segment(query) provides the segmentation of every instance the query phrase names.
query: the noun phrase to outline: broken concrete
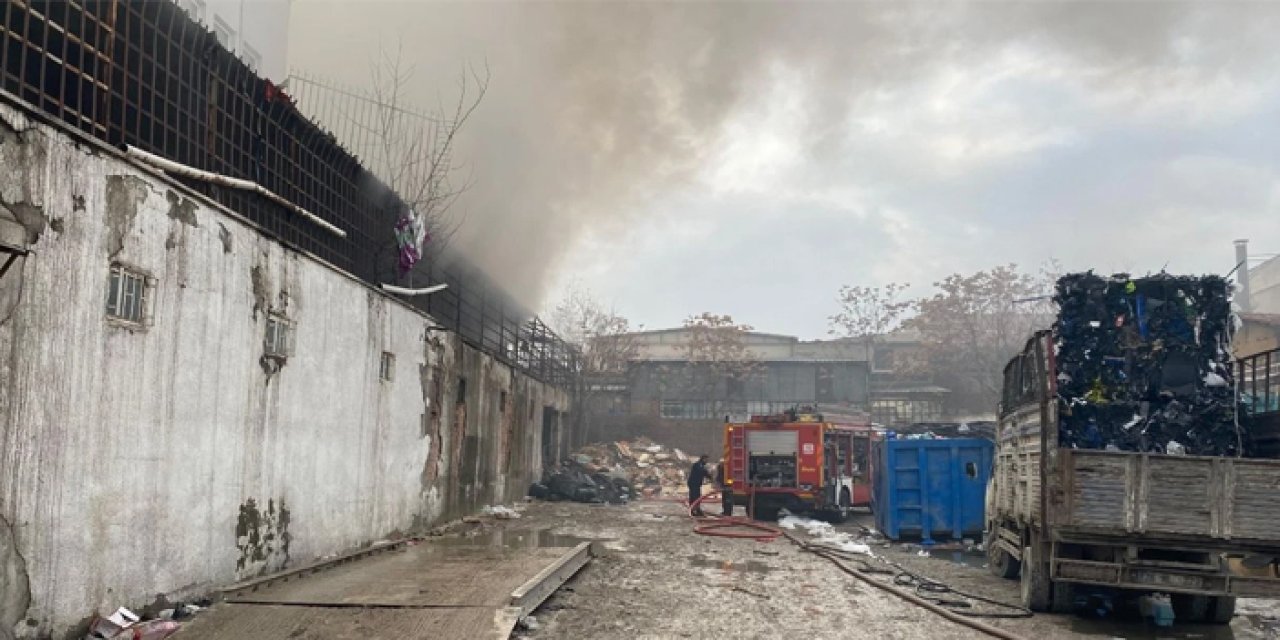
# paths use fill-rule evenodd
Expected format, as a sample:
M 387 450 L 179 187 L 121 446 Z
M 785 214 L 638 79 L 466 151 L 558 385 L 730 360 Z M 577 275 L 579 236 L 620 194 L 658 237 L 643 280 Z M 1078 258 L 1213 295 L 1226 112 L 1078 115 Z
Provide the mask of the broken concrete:
M 139 205 L 146 201 L 148 194 L 148 185 L 141 177 L 134 175 L 112 175 L 105 178 L 106 187 L 105 206 L 107 233 L 107 242 L 106 251 L 108 256 L 114 260 L 123 250 L 125 239 L 129 234 L 137 217 Z

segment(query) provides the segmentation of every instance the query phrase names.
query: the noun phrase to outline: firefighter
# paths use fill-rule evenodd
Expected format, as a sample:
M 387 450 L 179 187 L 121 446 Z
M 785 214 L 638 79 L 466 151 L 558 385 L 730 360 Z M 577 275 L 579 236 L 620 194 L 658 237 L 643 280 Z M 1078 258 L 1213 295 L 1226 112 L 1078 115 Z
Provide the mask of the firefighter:
M 689 492 L 689 500 L 690 504 L 693 508 L 692 515 L 696 516 L 700 516 L 704 515 L 701 509 L 701 506 L 696 504 L 701 496 L 702 485 L 709 479 L 709 473 L 707 467 L 709 456 L 703 453 L 691 467 L 687 480 Z
M 726 484 L 726 461 L 722 458 L 717 465 L 716 480 L 716 488 L 721 492 L 722 516 L 727 517 L 731 517 L 733 512 L 733 505 L 732 488 Z

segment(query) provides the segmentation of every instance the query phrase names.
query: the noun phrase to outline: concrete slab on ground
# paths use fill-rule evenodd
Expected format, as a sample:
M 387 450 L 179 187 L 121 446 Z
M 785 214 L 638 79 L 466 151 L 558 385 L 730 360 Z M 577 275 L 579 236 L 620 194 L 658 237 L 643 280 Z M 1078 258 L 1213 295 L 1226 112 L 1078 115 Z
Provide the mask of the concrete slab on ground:
M 470 638 L 508 638 L 519 617 L 531 610 L 586 563 L 590 554 L 588 543 L 572 548 L 511 549 L 502 547 L 448 546 L 425 543 L 343 564 L 284 582 L 267 583 L 255 590 L 242 590 L 187 624 L 175 638 L 182 640 L 238 638 L 338 640 L 465 637 Z

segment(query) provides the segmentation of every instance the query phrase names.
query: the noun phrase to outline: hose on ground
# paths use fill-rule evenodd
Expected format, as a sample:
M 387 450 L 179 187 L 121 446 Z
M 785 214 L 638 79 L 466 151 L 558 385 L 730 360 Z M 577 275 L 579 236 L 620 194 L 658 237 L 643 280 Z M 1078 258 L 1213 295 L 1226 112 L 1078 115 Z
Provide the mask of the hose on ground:
M 698 521 L 694 529 L 695 534 L 740 539 L 751 539 L 760 542 L 771 542 L 784 534 L 781 530 L 775 527 L 758 522 L 749 518 L 729 516 L 718 516 L 696 515 L 696 511 L 703 501 L 720 496 L 720 491 L 711 491 L 688 506 L 688 512 L 691 517 Z
M 841 556 L 820 545 L 812 545 L 783 530 L 783 535 L 803 550 L 827 559 L 843 572 L 873 587 L 897 596 L 954 622 L 1003 640 L 1024 640 L 1021 636 L 977 620 L 970 612 L 958 611 L 921 597 L 912 592 L 875 578 L 869 573 L 847 565 Z
M 1032 611 L 1024 607 L 994 600 L 983 596 L 958 590 L 946 584 L 912 573 L 895 564 L 898 570 L 893 579 L 895 585 L 905 588 L 913 588 L 915 594 L 924 599 L 932 601 L 939 605 L 960 609 L 966 609 L 972 606 L 971 601 L 978 601 L 1000 608 L 1010 610 L 1011 613 L 967 611 L 956 612 L 971 617 L 1006 619 L 1028 618 L 1034 615 Z M 968 600 L 957 600 L 943 598 L 948 593 Z
M 1025 618 L 1033 615 L 1029 609 L 953 589 L 943 583 L 914 574 L 895 563 L 889 563 L 896 571 L 874 567 L 863 558 L 839 548 L 803 540 L 779 528 L 757 522 L 749 518 L 697 515 L 702 502 L 720 495 L 719 491 L 713 491 L 688 504 L 688 515 L 698 521 L 693 532 L 702 535 L 750 539 L 766 542 L 785 537 L 801 549 L 828 560 L 843 572 L 879 589 L 899 597 L 959 624 L 1004 640 L 1024 640 L 1020 636 L 982 622 L 975 618 Z M 944 594 L 952 594 L 1011 610 L 1017 613 L 980 612 L 968 610 L 972 605 L 966 601 L 943 599 Z M 874 575 L 893 575 L 893 585 L 877 579 Z M 846 562 L 857 562 L 861 567 L 852 567 Z M 912 591 L 905 590 L 905 586 L 913 587 Z

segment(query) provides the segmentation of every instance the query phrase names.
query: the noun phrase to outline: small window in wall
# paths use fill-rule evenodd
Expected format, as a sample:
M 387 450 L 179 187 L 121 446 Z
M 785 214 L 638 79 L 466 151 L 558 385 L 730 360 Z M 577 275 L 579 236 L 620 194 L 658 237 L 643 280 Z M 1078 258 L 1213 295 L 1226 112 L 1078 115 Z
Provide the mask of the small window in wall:
M 465 404 L 466 400 L 467 381 L 465 377 L 459 377 L 457 387 L 456 404 L 460 405 Z
M 106 308 L 107 316 L 111 319 L 133 324 L 141 325 L 145 324 L 148 299 L 148 277 L 119 265 L 114 265 L 110 270 Z
M 669 419 L 680 419 L 685 417 L 684 409 L 685 403 L 679 400 L 663 400 L 661 406 L 661 417 Z
M 205 6 L 205 0 L 180 0 L 179 4 L 185 12 L 186 11 L 191 18 L 198 22 L 204 22 Z
M 269 316 L 267 320 L 266 333 L 264 343 L 264 351 L 267 356 L 287 357 L 293 354 L 294 340 L 294 327 L 292 323 L 284 318 L 276 316 Z
M 224 21 L 220 18 L 215 16 L 213 20 L 213 28 L 218 41 L 227 51 L 233 51 L 235 47 L 235 31 Z
M 261 72 L 262 55 L 250 46 L 246 44 L 241 46 L 241 56 L 243 60 L 250 69 L 256 72 Z
M 504 390 L 500 392 L 499 403 L 499 414 L 505 414 L 507 406 L 508 398 L 508 392 Z
M 389 382 L 394 380 L 395 356 L 389 352 L 384 352 L 381 354 L 380 367 L 380 380 Z

